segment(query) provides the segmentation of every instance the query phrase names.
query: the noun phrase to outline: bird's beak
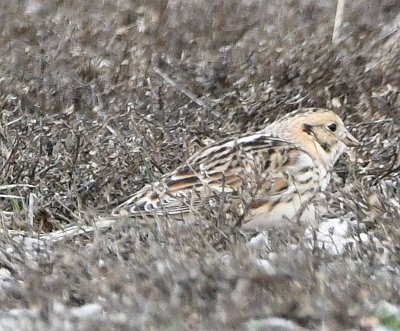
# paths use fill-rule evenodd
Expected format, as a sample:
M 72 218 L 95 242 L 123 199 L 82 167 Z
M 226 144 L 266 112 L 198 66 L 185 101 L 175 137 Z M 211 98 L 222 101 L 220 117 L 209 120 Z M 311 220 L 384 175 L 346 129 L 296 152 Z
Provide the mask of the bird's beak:
M 345 137 L 343 141 L 346 146 L 351 147 L 355 147 L 359 145 L 360 145 L 360 143 L 351 133 L 347 131 Z

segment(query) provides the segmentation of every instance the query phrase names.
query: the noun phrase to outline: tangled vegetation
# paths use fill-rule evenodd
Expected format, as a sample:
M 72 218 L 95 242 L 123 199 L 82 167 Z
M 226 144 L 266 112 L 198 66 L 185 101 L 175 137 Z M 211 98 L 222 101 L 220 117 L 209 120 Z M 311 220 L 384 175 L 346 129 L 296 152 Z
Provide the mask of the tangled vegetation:
M 400 329 L 400 101 L 400 2 L 393 0 L 358 0 L 347 3 L 338 42 L 331 43 L 337 3 L 325 0 L 245 0 L 223 1 L 201 0 L 172 1 L 150 0 L 89 1 L 77 0 L 21 0 L 0 2 L 0 170 L 1 176 L 0 299 L 0 329 L 47 329 L 212 330 L 349 330 Z M 209 141 L 232 134 L 257 130 L 283 114 L 303 106 L 335 109 L 362 144 L 352 155 L 340 158 L 329 190 L 324 197 L 328 212 L 315 233 L 294 223 L 293 228 L 274 231 L 253 246 L 233 232 L 213 226 L 167 227 L 120 222 L 102 231 L 81 231 L 80 235 L 46 240 L 72 227 L 86 229 L 129 195 L 173 168 Z

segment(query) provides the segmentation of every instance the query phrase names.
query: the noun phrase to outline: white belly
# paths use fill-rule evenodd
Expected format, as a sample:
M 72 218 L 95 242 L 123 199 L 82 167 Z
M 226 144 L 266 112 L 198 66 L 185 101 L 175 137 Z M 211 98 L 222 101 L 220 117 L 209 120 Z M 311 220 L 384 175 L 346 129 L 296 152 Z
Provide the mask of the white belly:
M 308 203 L 314 195 L 314 191 L 300 197 L 297 193 L 290 202 L 282 202 L 277 205 L 270 211 L 265 210 L 268 207 L 259 207 L 250 214 L 249 221 L 242 225 L 243 230 L 248 231 L 260 231 L 267 230 L 271 228 L 282 227 L 287 225 L 291 222 L 298 220 L 312 225 L 316 225 L 316 213 L 314 205 L 312 203 Z

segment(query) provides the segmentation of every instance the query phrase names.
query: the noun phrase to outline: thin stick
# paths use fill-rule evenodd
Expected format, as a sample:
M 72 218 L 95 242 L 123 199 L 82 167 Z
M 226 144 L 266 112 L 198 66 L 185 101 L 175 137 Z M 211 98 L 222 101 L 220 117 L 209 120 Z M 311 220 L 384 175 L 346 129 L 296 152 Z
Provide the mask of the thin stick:
M 48 244 L 53 244 L 64 240 L 68 240 L 80 235 L 93 233 L 99 231 L 105 230 L 112 227 L 116 222 L 118 220 L 112 219 L 99 219 L 91 225 L 77 225 L 68 227 L 64 229 L 58 230 L 50 233 L 40 234 L 40 235 L 33 233 L 34 234 L 21 230 L 9 230 L 4 227 L 0 229 L 0 234 L 6 234 L 13 238 L 27 238 Z
M 65 229 L 56 231 L 51 233 L 40 235 L 40 240 L 42 240 L 49 244 L 55 243 L 63 240 L 67 240 L 73 238 L 82 234 L 87 234 L 107 229 L 111 227 L 117 221 L 113 219 L 102 219 L 97 221 L 92 225 L 71 226 Z
M 198 105 L 202 107 L 207 108 L 207 106 L 203 101 L 196 97 L 193 93 L 188 90 L 184 88 L 174 81 L 166 74 L 159 69 L 155 67 L 154 71 L 159 75 L 169 84 L 177 89 L 182 93 L 185 95 L 194 102 L 198 104 Z
M 34 210 L 36 198 L 34 193 L 30 193 L 29 196 L 28 208 L 27 219 L 28 223 L 31 228 L 33 227 L 34 217 Z
M 4 185 L 0 186 L 0 190 L 4 190 L 9 189 L 20 187 L 35 188 L 36 186 L 28 184 L 12 184 L 8 185 Z
M 23 200 L 24 198 L 24 197 L 16 195 L 10 195 L 0 194 L 0 198 L 13 199 L 19 199 Z
M 338 0 L 337 3 L 336 13 L 335 17 L 334 28 L 332 36 L 332 42 L 335 46 L 336 45 L 340 42 L 340 29 L 342 25 L 343 21 L 343 15 L 345 3 L 345 0 Z

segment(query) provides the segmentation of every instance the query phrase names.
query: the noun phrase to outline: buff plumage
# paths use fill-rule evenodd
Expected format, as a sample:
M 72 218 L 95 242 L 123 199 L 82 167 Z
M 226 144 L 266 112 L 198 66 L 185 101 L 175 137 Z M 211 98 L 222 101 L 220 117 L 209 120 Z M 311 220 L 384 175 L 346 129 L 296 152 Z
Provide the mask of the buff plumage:
M 329 182 L 332 169 L 338 158 L 349 147 L 358 145 L 358 141 L 350 134 L 339 117 L 330 110 L 309 108 L 290 113 L 258 132 L 231 137 L 222 141 L 213 143 L 194 154 L 188 160 L 173 171 L 165 175 L 157 182 L 146 186 L 112 211 L 114 216 L 135 217 L 166 215 L 186 221 L 194 210 L 201 211 L 202 206 L 212 204 L 216 197 L 224 196 L 224 200 L 227 204 L 239 206 L 236 213 L 243 215 L 242 229 L 254 231 L 266 229 L 294 219 L 307 209 L 309 203 L 318 192 L 326 189 Z

